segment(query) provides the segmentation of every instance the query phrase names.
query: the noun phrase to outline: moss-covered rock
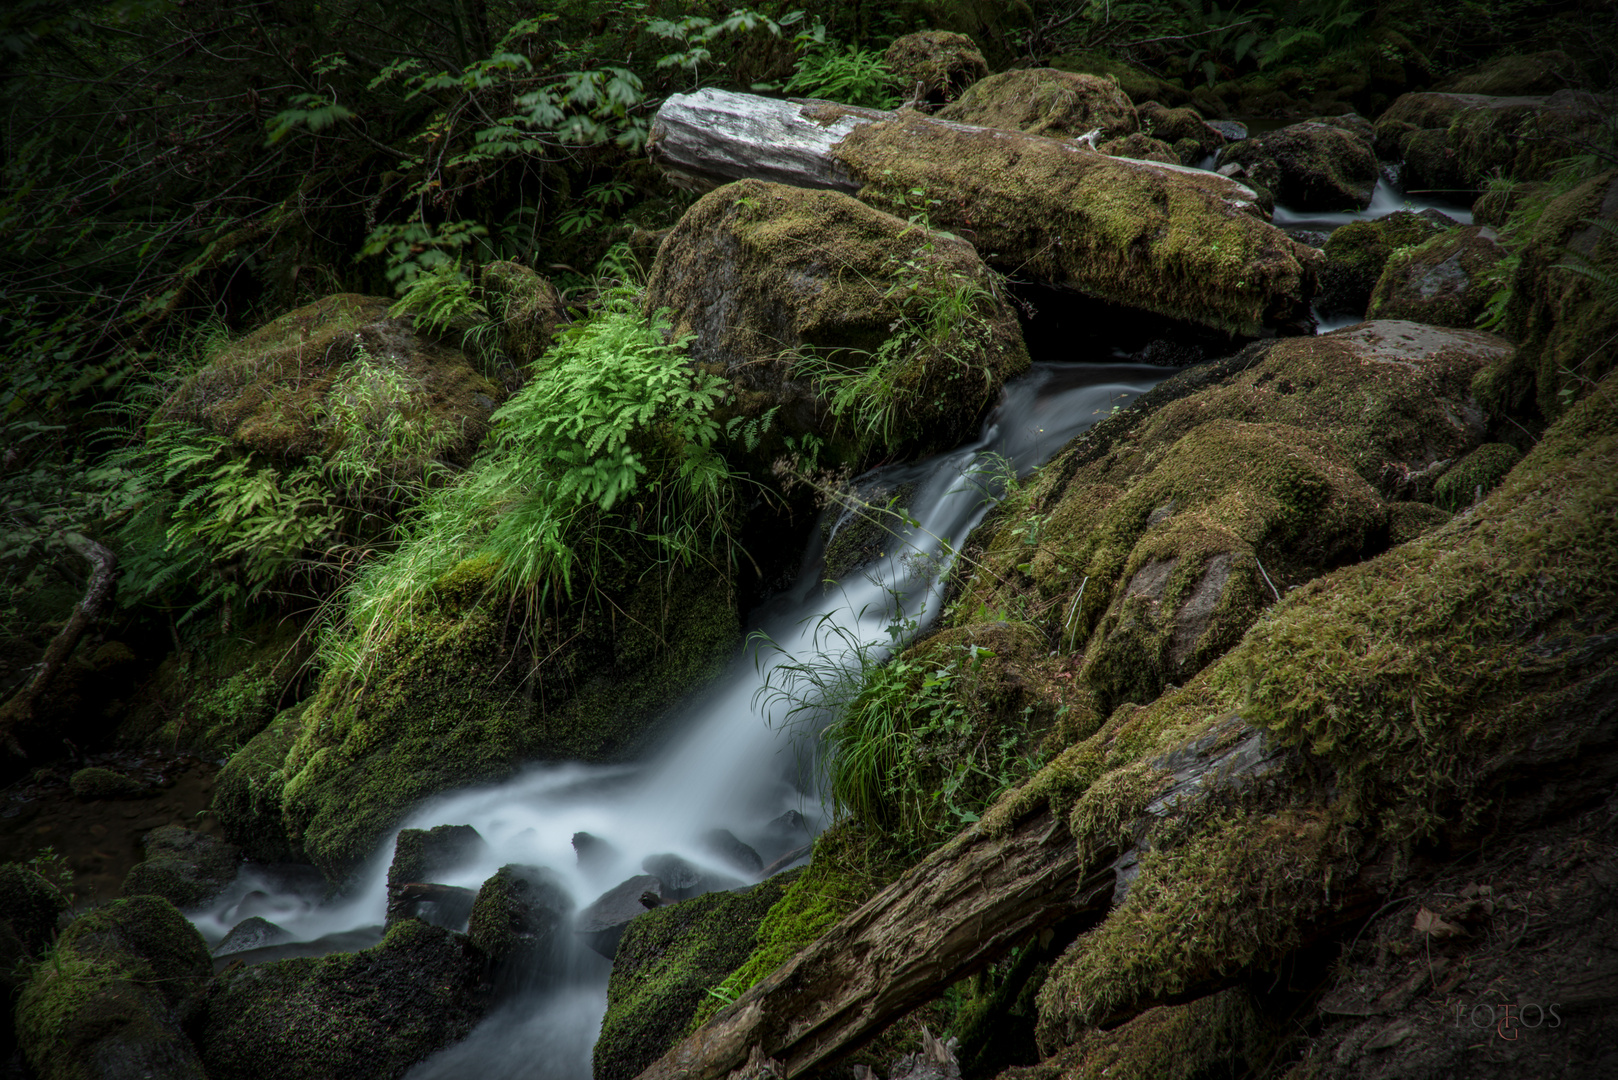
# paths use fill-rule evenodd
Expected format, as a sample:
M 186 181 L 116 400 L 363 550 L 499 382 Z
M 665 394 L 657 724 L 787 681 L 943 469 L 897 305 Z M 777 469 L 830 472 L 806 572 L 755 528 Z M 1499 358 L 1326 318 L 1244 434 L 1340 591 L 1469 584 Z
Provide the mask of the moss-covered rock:
M 1411 541 L 1447 523 L 1452 516 L 1449 512 L 1427 503 L 1410 501 L 1393 503 L 1389 507 L 1389 545 L 1394 546 Z
M 142 798 L 154 794 L 138 781 L 126 775 L 104 767 L 94 766 L 75 771 L 68 782 L 75 795 L 86 800 L 123 799 Z
M 1190 684 L 1143 709 L 1119 710 L 1096 735 L 1065 752 L 1031 784 L 984 818 L 993 829 L 1037 797 L 1066 815 L 1082 853 L 1131 842 L 1133 824 L 1170 779 L 1155 763 L 1183 746 L 1228 743 L 1256 727 L 1271 748 L 1298 748 L 1310 756 L 1308 770 L 1281 767 L 1264 785 L 1281 799 L 1253 791 L 1208 805 L 1154 836 L 1121 903 L 1064 954 L 1039 994 L 1041 1044 L 1048 1052 L 1078 1043 L 1091 1030 L 1163 1001 L 1270 967 L 1345 904 L 1348 884 L 1372 856 L 1478 829 L 1527 769 L 1569 769 L 1597 748 L 1610 755 L 1617 707 L 1610 635 L 1618 620 L 1618 538 L 1608 526 L 1618 508 L 1618 404 L 1593 394 L 1555 425 L 1491 496 L 1470 514 L 1361 564 L 1317 580 L 1293 592 L 1230 653 Z
M 1117 84 L 1108 79 L 1047 68 L 1009 70 L 982 80 L 937 114 L 942 119 L 974 125 L 1020 131 L 1053 138 L 1075 138 L 1098 128 L 1103 138 L 1122 137 L 1139 130 L 1139 120 L 1131 99 Z
M 62 933 L 51 961 L 36 965 L 17 1002 L 17 1036 L 31 1067 L 45 1080 L 99 1080 L 104 1077 L 134 1077 L 201 1078 L 204 1070 L 182 1027 L 190 996 L 200 989 L 212 966 L 202 935 L 170 904 L 153 895 L 120 900 L 79 918 Z
M 1067 141 L 1007 133 L 986 139 L 979 131 L 935 123 L 910 114 L 855 127 L 835 148 L 834 155 L 862 185 L 860 199 L 903 215 L 917 188 L 933 194 L 932 224 L 966 234 L 998 267 L 1114 302 L 1234 332 L 1255 334 L 1304 319 L 1322 256 L 1257 217 L 1253 190 L 1210 173 L 1157 164 L 1136 164 L 1098 154 Z
M 1577 72 L 1571 58 L 1559 49 L 1532 53 L 1494 56 L 1476 68 L 1445 80 L 1436 86 L 1435 90 L 1452 93 L 1499 96 L 1548 95 L 1576 84 Z
M 1103 154 L 1140 160 L 1154 161 L 1176 165 L 1181 164 L 1181 158 L 1176 148 L 1161 140 L 1141 133 L 1136 132 L 1124 137 L 1111 139 L 1099 144 L 1096 149 Z
M 1392 252 L 1373 290 L 1366 317 L 1403 319 L 1439 326 L 1469 328 L 1475 325 L 1491 299 L 1493 275 L 1505 254 L 1494 229 L 1484 226 L 1468 226 L 1436 236 L 1419 245 Z
M 537 361 L 549 347 L 558 328 L 565 323 L 566 310 L 560 294 L 548 279 L 525 266 L 508 260 L 501 260 L 486 265 L 482 271 L 481 284 L 494 308 L 490 314 L 497 319 L 500 344 L 515 363 L 525 368 Z
M 687 1034 L 699 1009 L 710 1000 L 710 990 L 722 984 L 752 954 L 761 922 L 801 872 L 779 875 L 744 891 L 713 893 L 657 908 L 632 921 L 619 943 L 608 988 L 608 1008 L 593 1053 L 594 1080 L 631 1080 Z
M 1436 484 L 1434 501 L 1439 508 L 1452 513 L 1459 512 L 1494 490 L 1522 458 L 1522 453 L 1516 447 L 1501 443 L 1487 443 L 1468 454 L 1443 474 Z
M 938 104 L 950 103 L 974 83 L 989 76 L 989 67 L 977 45 L 966 35 L 944 31 L 923 31 L 900 36 L 890 44 L 884 55 L 886 63 L 901 87 L 908 94 L 920 85 L 922 101 Z
M 216 778 L 211 808 L 227 834 L 249 858 L 263 862 L 289 861 L 302 853 L 287 837 L 282 811 L 282 797 L 286 776 L 283 766 L 288 752 L 299 737 L 307 702 L 280 712 L 264 729 L 231 757 Z
M 481 1017 L 486 1002 L 477 989 L 483 966 L 482 958 L 461 935 L 409 919 L 390 930 L 381 943 L 363 952 L 276 961 L 226 971 L 208 984 L 197 1040 L 211 1080 L 320 1080 L 336 1076 L 368 1080 L 393 1080 L 425 1056 L 465 1036 Z
M 153 895 L 163 897 L 178 908 L 191 908 L 205 904 L 233 881 L 242 855 L 240 849 L 213 836 L 176 826 L 163 826 L 148 832 L 142 841 L 146 858 L 131 869 L 122 887 L 123 896 Z
M 1196 166 L 1206 157 L 1219 151 L 1228 141 L 1222 133 L 1209 125 L 1195 109 L 1188 107 L 1170 109 L 1154 101 L 1147 101 L 1137 107 L 1143 133 L 1174 146 L 1181 164 Z
M 844 459 L 858 460 L 869 452 L 917 454 L 952 447 L 976 431 L 981 415 L 997 401 L 1003 381 L 1025 370 L 1029 362 L 1014 311 L 970 244 L 957 237 L 918 228 L 843 194 L 744 180 L 709 193 L 689 210 L 659 251 L 647 288 L 647 309 L 672 308 L 677 336 L 692 334 L 692 362 L 730 377 L 745 415 L 773 415 L 774 429 L 761 448 L 762 460 L 779 451 L 781 436 L 809 432 L 829 440 Z M 829 414 L 828 382 L 843 384 L 857 378 L 842 416 Z
M 10 1056 L 17 1046 L 12 1004 L 17 993 L 27 980 L 31 963 L 37 959 L 54 937 L 60 914 L 69 906 L 66 897 L 35 871 L 15 863 L 0 864 L 0 1057 Z
M 507 864 L 483 883 L 472 906 L 468 927 L 469 940 L 496 966 L 511 964 L 530 969 L 554 964 L 566 952 L 562 940 L 574 903 L 559 876 L 547 868 Z
M 1271 190 L 1279 202 L 1295 210 L 1362 210 L 1368 206 L 1379 176 L 1378 163 L 1368 137 L 1340 123 L 1312 120 L 1228 145 L 1221 154 L 1221 162 L 1239 164 L 1251 179 Z
M 1363 315 L 1389 257 L 1397 250 L 1417 245 L 1445 230 L 1450 221 L 1434 209 L 1417 213 L 1401 210 L 1380 218 L 1349 223 L 1332 231 L 1323 248 L 1326 259 L 1317 306 L 1323 315 L 1349 313 Z
M 284 763 L 283 816 L 288 840 L 335 882 L 342 882 L 421 800 L 457 787 L 503 779 L 531 760 L 610 761 L 631 755 L 659 734 L 651 721 L 721 671 L 741 637 L 730 583 L 705 569 L 621 567 L 622 576 L 593 583 L 610 600 L 547 614 L 529 634 L 511 614 L 511 600 L 491 592 L 492 564 L 476 559 L 445 574 L 432 591 L 388 627 L 363 686 L 328 675 L 303 715 L 301 730 Z
M 402 829 L 395 838 L 394 853 L 387 872 L 387 886 L 392 887 L 414 882 L 434 882 L 439 875 L 461 869 L 476 862 L 487 853 L 488 847 L 480 834 L 471 825 L 440 825 L 429 829 Z
M 201 423 L 241 448 L 280 462 L 297 462 L 308 456 L 328 454 L 353 434 L 348 425 L 332 423 L 344 400 L 360 393 L 369 375 L 357 361 L 368 357 L 371 364 L 401 377 L 402 396 L 385 407 L 408 416 L 443 457 L 465 463 L 483 436 L 502 393 L 471 367 L 460 352 L 414 332 L 408 320 L 389 317 L 389 300 L 352 294 L 337 294 L 290 312 L 229 346 L 181 385 L 159 410 L 160 419 Z M 384 467 L 400 463 L 375 461 Z

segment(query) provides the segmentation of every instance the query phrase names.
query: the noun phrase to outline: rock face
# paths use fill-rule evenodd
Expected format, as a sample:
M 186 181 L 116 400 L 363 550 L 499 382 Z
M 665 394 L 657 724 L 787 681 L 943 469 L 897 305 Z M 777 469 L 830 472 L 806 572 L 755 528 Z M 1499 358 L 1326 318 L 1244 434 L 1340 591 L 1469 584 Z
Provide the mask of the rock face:
M 319 1080 L 335 1076 L 387 1080 L 401 1076 L 416 1061 L 467 1034 L 482 1015 L 485 1002 L 477 989 L 484 959 L 458 935 L 410 919 L 391 929 L 379 945 L 359 953 L 274 961 L 225 972 L 209 983 L 198 1028 L 198 1041 L 210 1080 Z
M 1465 328 L 1475 326 L 1491 297 L 1490 278 L 1505 254 L 1493 228 L 1472 226 L 1434 237 L 1420 245 L 1392 253 L 1373 291 L 1367 314 L 1370 318 L 1406 319 L 1432 325 Z
M 1349 314 L 1364 315 L 1372 293 L 1390 256 L 1398 249 L 1418 245 L 1454 223 L 1435 209 L 1418 213 L 1401 210 L 1377 219 L 1352 222 L 1333 230 L 1323 246 L 1326 262 L 1321 274 L 1321 289 L 1316 308 L 1324 315 Z
M 922 453 L 955 445 L 973 431 L 1006 379 L 1025 370 L 1029 362 L 1014 311 L 970 244 L 955 236 L 927 231 L 839 193 L 742 180 L 708 194 L 687 212 L 661 248 L 648 282 L 646 307 L 672 309 L 676 336 L 695 335 L 690 346 L 692 361 L 732 379 L 744 415 L 772 418 L 782 434 L 816 434 L 853 461 L 868 451 Z M 838 387 L 851 399 L 838 417 L 829 412 Z
M 664 889 L 662 881 L 653 875 L 635 875 L 607 891 L 580 911 L 574 929 L 590 948 L 609 959 L 613 959 L 625 930 L 631 923 L 662 904 Z
M 769 908 L 782 896 L 795 875 L 781 875 L 743 892 L 718 892 L 660 907 L 631 923 L 620 942 L 608 988 L 608 1009 L 593 1055 L 593 1080 L 631 1080 L 681 1037 L 711 988 L 721 983 L 751 954 L 758 925 Z
M 210 835 L 174 826 L 164 826 L 153 830 L 142 839 L 146 859 L 132 867 L 121 889 L 124 896 L 157 895 L 180 908 L 198 907 L 215 896 L 234 880 L 242 854 L 239 848 Z
M 1103 138 L 1122 137 L 1139 130 L 1139 120 L 1133 103 L 1117 85 L 1104 78 L 1044 68 L 1012 70 L 980 80 L 938 114 L 939 118 L 966 124 L 1022 131 L 1030 134 L 1056 138 L 1074 138 L 1099 128 Z
M 234 926 L 214 949 L 212 955 L 217 958 L 255 950 L 279 943 L 291 936 L 285 929 L 260 916 L 250 916 Z
M 43 1080 L 78 1080 L 89 1076 L 116 1080 L 201 1080 L 205 1071 L 183 1029 L 192 996 L 201 989 L 212 968 L 207 949 L 199 933 L 170 903 L 153 895 L 120 900 L 80 918 L 61 934 L 53 961 L 37 965 L 17 1001 L 17 1037 L 30 1064 Z
M 894 40 L 885 53 L 884 60 L 907 96 L 920 84 L 922 101 L 934 104 L 944 104 L 955 100 L 971 85 L 989 76 L 989 67 L 975 43 L 966 35 L 944 31 L 925 31 L 901 36 Z
M 1293 209 L 1310 211 L 1361 210 L 1369 205 L 1379 174 L 1376 155 L 1371 146 L 1368 130 L 1358 131 L 1334 118 L 1334 122 L 1312 121 L 1292 125 L 1269 134 L 1232 143 L 1222 152 L 1220 161 L 1242 165 L 1244 175 L 1273 192 L 1277 201 Z

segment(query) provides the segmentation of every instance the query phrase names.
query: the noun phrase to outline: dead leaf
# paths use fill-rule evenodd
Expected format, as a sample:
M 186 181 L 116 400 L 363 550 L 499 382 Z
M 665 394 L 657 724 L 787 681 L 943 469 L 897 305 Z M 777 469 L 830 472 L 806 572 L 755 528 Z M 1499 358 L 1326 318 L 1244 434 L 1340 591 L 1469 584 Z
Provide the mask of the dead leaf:
M 1457 935 L 1462 932 L 1459 927 L 1444 921 L 1438 914 L 1425 907 L 1421 906 L 1415 916 L 1413 928 L 1416 933 L 1424 934 L 1440 938 L 1445 938 Z

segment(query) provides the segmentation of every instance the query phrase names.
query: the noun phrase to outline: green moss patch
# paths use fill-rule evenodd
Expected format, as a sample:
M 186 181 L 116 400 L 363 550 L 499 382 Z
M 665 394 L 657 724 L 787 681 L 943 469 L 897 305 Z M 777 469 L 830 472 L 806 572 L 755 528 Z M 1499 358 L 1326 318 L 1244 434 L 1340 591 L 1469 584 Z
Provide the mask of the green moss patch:
M 924 31 L 901 36 L 890 44 L 884 55 L 885 63 L 903 90 L 910 94 L 920 83 L 922 100 L 938 104 L 953 101 L 972 84 L 989 76 L 989 66 L 975 44 L 967 35 L 943 31 Z
M 1493 275 L 1505 254 L 1492 228 L 1472 226 L 1434 237 L 1421 244 L 1391 253 L 1369 300 L 1368 317 L 1407 319 L 1432 325 L 1466 328 L 1476 325 L 1491 299 Z
M 287 838 L 282 815 L 282 797 L 286 776 L 283 767 L 288 753 L 301 731 L 306 703 L 280 712 L 265 729 L 232 755 L 216 779 L 211 808 L 225 830 L 249 858 L 265 862 L 289 861 L 300 854 Z
M 1333 230 L 1323 247 L 1326 263 L 1321 275 L 1320 309 L 1325 315 L 1339 312 L 1363 314 L 1390 255 L 1401 249 L 1418 245 L 1444 230 L 1445 225 L 1434 219 L 1436 214 L 1430 211 L 1419 214 L 1402 210 L 1377 219 L 1352 222 Z
M 153 830 L 142 839 L 146 859 L 132 867 L 122 887 L 124 896 L 152 895 L 159 896 L 180 908 L 198 907 L 214 897 L 234 880 L 241 857 L 240 849 L 209 835 L 174 826 L 163 826 Z
M 1098 76 L 1061 71 L 1050 67 L 1007 71 L 982 80 L 966 90 L 958 100 L 937 113 L 940 119 L 973 125 L 1014 130 L 1054 138 L 1075 138 L 1098 128 L 1104 137 L 1122 137 L 1137 131 L 1140 124 L 1132 101 L 1116 82 Z
M 1488 443 L 1479 447 L 1451 467 L 1439 480 L 1435 489 L 1435 503 L 1441 508 L 1453 513 L 1470 507 L 1474 502 L 1495 489 L 1522 458 L 1522 453 L 1510 444 Z

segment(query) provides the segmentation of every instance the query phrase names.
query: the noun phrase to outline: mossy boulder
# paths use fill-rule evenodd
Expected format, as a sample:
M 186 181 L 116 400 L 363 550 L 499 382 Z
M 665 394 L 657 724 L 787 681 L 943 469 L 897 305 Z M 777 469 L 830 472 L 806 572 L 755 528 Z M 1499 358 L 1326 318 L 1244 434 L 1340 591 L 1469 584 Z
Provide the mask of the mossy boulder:
M 1161 140 L 1141 133 L 1136 132 L 1124 137 L 1111 139 L 1097 145 L 1099 153 L 1138 160 L 1155 161 L 1175 165 L 1181 164 L 1180 155 L 1176 148 Z
M 307 702 L 280 712 L 264 729 L 230 757 L 216 778 L 211 808 L 227 834 L 250 859 L 262 862 L 281 862 L 298 858 L 302 853 L 288 839 L 282 813 L 282 798 L 286 777 L 283 767 L 288 753 L 301 732 Z
M 1392 252 L 1370 298 L 1367 318 L 1405 319 L 1440 326 L 1467 328 L 1475 325 L 1491 299 L 1494 275 L 1505 253 L 1493 228 L 1471 225 L 1436 236 L 1419 245 Z
M 359 953 L 282 960 L 228 970 L 207 985 L 197 1039 L 210 1080 L 320 1080 L 336 1076 L 361 1080 L 394 1080 L 427 1055 L 465 1036 L 483 1015 L 485 999 L 478 989 L 484 961 L 463 936 L 409 919 L 391 929 L 380 944 Z
M 951 102 L 974 83 L 989 76 L 989 67 L 977 45 L 967 35 L 942 31 L 922 31 L 901 36 L 890 44 L 884 55 L 887 66 L 908 96 L 920 84 L 922 101 L 940 105 Z
M 131 869 L 122 886 L 123 896 L 156 895 L 183 909 L 200 906 L 213 898 L 234 880 L 242 854 L 240 848 L 207 834 L 175 826 L 161 826 L 142 837 L 145 859 Z
M 620 941 L 608 986 L 608 1008 L 593 1053 L 593 1080 L 631 1080 L 682 1038 L 709 997 L 709 990 L 719 985 L 748 959 L 754 948 L 760 923 L 801 872 L 789 872 L 742 891 L 713 893 L 653 909 L 631 922 Z
M 847 195 L 748 180 L 720 187 L 693 205 L 661 247 L 647 286 L 646 308 L 671 308 L 676 336 L 695 335 L 689 348 L 693 364 L 729 377 L 746 416 L 773 416 L 774 431 L 759 452 L 767 461 L 783 436 L 809 432 L 829 441 L 834 454 L 855 462 L 868 454 L 918 454 L 952 447 L 976 432 L 982 414 L 997 401 L 1003 381 L 1027 369 L 1029 361 L 1014 310 L 972 246 L 958 237 L 913 226 Z M 862 378 L 853 410 L 831 416 L 824 388 L 828 378 Z
M 30 966 L 53 940 L 60 915 L 69 906 L 66 897 L 34 870 L 15 863 L 0 864 L 0 1058 L 9 1056 L 17 1047 L 12 1005 L 17 992 L 27 980 Z
M 1583 396 L 1618 363 L 1618 301 L 1611 286 L 1597 279 L 1618 275 L 1618 169 L 1596 176 L 1550 201 L 1524 239 L 1520 262 L 1512 281 L 1503 330 L 1519 342 L 1515 357 L 1480 374 L 1474 388 L 1480 400 L 1494 413 L 1535 412 L 1547 419 L 1560 415 L 1571 402 Z M 1569 265 L 1583 267 L 1588 274 L 1566 269 Z
M 1143 133 L 1173 146 L 1182 164 L 1196 166 L 1206 157 L 1219 151 L 1229 140 L 1219 131 L 1208 124 L 1199 112 L 1189 107 L 1169 109 L 1155 101 L 1147 101 L 1137 107 Z
M 834 155 L 862 185 L 861 200 L 904 216 L 917 188 L 931 193 L 933 224 L 964 234 L 999 267 L 1062 288 L 1069 288 L 1109 301 L 1237 333 L 1250 334 L 1303 322 L 1322 256 L 1260 218 L 1252 189 L 1213 174 L 1157 163 L 1134 163 L 1092 152 L 1069 141 L 1004 132 L 988 137 L 979 129 L 943 125 L 912 113 L 856 127 L 835 146 Z
M 545 867 L 505 865 L 482 884 L 472 907 L 467 932 L 472 943 L 495 967 L 514 965 L 523 969 L 554 968 L 565 954 L 566 945 L 562 939 L 575 904 L 559 875 Z
M 185 380 L 158 411 L 159 419 L 198 422 L 242 449 L 284 464 L 330 453 L 356 436 L 354 422 L 337 423 L 345 404 L 363 400 L 362 409 L 405 416 L 441 457 L 464 465 L 488 429 L 488 420 L 503 395 L 454 348 L 414 331 L 409 318 L 392 318 L 387 299 L 353 294 L 336 294 L 283 315 L 218 352 L 207 366 Z M 371 401 L 376 383 L 371 368 L 398 377 L 385 390 L 386 401 Z M 374 465 L 399 467 L 404 462 L 376 461 Z
M 1451 221 L 1433 209 L 1417 213 L 1401 210 L 1380 218 L 1349 223 L 1332 231 L 1323 248 L 1326 263 L 1321 275 L 1321 291 L 1316 305 L 1323 315 L 1350 313 L 1363 316 L 1369 303 L 1371 294 L 1390 256 L 1397 250 L 1418 245 L 1444 231 Z
M 17 1036 L 31 1067 L 45 1080 L 157 1077 L 201 1080 L 204 1070 L 183 1028 L 192 1001 L 212 969 L 203 937 L 170 903 L 152 895 L 115 901 L 78 919 L 62 933 L 51 962 L 36 965 L 17 1002 Z
M 138 781 L 128 775 L 103 767 L 94 766 L 76 770 L 69 779 L 69 785 L 74 794 L 87 801 L 114 799 L 131 799 L 147 797 L 153 793 Z
M 1436 484 L 1434 501 L 1439 508 L 1452 513 L 1466 509 L 1482 496 L 1494 491 L 1522 458 L 1522 452 L 1512 445 L 1500 443 L 1487 443 L 1468 454 L 1443 474 Z
M 283 815 L 288 841 L 335 882 L 343 882 L 420 801 L 456 787 L 505 779 L 528 761 L 565 759 L 608 762 L 631 756 L 661 734 L 653 722 L 682 697 L 720 673 L 741 638 L 731 583 L 706 568 L 676 569 L 625 566 L 593 583 L 605 599 L 538 620 L 530 633 L 511 613 L 514 601 L 492 589 L 493 564 L 477 558 L 450 571 L 385 630 L 363 683 L 328 673 L 308 706 L 300 732 L 284 763 Z
M 1444 80 L 1434 88 L 1443 92 L 1497 96 L 1547 95 L 1574 86 L 1577 80 L 1577 71 L 1571 58 L 1559 49 L 1532 53 L 1495 56 L 1474 69 Z
M 1047 68 L 1005 71 L 977 82 L 937 114 L 942 119 L 967 124 L 1012 130 L 1054 138 L 1074 138 L 1099 128 L 1102 138 L 1123 137 L 1140 129 L 1136 110 L 1128 95 L 1110 79 Z
M 566 308 L 558 291 L 548 279 L 529 268 L 508 259 L 490 263 L 483 268 L 480 281 L 492 309 L 489 314 L 497 320 L 500 345 L 515 363 L 525 368 L 538 360 L 550 346 L 559 327 L 565 324 Z
M 1293 209 L 1307 211 L 1362 210 L 1368 206 L 1379 175 L 1377 159 L 1367 135 L 1340 123 L 1312 120 L 1228 145 L 1221 154 L 1221 162 L 1241 165 L 1245 175 L 1272 191 L 1278 201 Z
M 395 838 L 394 853 L 387 872 L 387 884 L 391 887 L 416 882 L 434 882 L 442 874 L 457 871 L 475 863 L 487 853 L 489 847 L 476 829 L 469 825 L 442 825 L 427 829 L 402 829 Z

